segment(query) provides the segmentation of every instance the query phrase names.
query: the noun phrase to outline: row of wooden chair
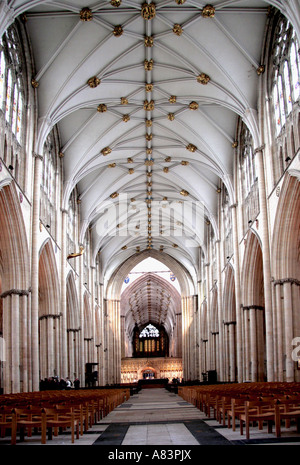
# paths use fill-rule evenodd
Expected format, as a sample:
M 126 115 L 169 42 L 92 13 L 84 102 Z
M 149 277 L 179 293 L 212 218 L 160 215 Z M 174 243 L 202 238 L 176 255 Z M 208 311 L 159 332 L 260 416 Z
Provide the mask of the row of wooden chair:
M 285 420 L 285 426 L 289 428 L 292 422 L 296 425 L 298 434 L 300 431 L 300 383 L 242 383 L 240 384 L 209 385 L 203 386 L 183 386 L 179 388 L 178 393 L 184 399 L 197 407 L 209 418 L 214 417 L 221 424 L 226 425 L 234 431 L 236 430 L 236 422 L 239 422 L 241 436 L 243 436 L 245 430 L 246 439 L 250 439 L 250 425 L 258 424 L 259 429 L 263 429 L 263 424 L 266 423 L 268 428 L 268 433 L 272 433 L 272 426 L 275 425 L 275 436 L 280 438 L 282 425 Z
M 48 440 L 52 439 L 53 435 L 57 436 L 61 432 L 67 429 L 71 432 L 71 442 L 74 443 L 75 439 L 79 439 L 85 432 L 120 404 L 129 399 L 130 395 L 130 389 L 93 389 L 95 390 L 53 391 L 49 391 L 15 394 L 1 396 L 0 401 L 0 436 L 3 438 L 9 435 L 11 439 L 11 445 L 17 444 L 17 435 L 19 434 L 20 441 L 24 441 L 25 436 L 31 438 L 33 431 L 41 435 L 41 444 L 46 444 L 48 430 Z

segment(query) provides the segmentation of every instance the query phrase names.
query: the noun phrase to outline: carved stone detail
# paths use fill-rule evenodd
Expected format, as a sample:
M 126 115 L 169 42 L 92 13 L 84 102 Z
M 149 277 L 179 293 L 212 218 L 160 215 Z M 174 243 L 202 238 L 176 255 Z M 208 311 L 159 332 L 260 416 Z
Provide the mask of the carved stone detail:
M 87 22 L 92 20 L 93 16 L 92 11 L 87 7 L 83 8 L 82 9 L 80 12 L 80 17 L 81 21 Z
M 153 65 L 154 65 L 153 59 L 147 60 L 147 58 L 144 62 L 144 67 L 146 71 L 151 71 L 153 69 Z
M 99 85 L 101 81 L 100 80 L 97 76 L 94 76 L 90 78 L 87 82 L 87 83 L 91 88 L 95 88 Z
M 144 3 L 142 6 L 141 14 L 144 19 L 147 20 L 152 20 L 156 15 L 156 7 L 154 3 L 153 2 L 149 4 L 148 3 Z
M 209 4 L 205 6 L 202 11 L 202 16 L 205 18 L 213 18 L 215 15 L 215 8 L 211 5 Z
M 122 1 L 123 0 L 111 0 L 111 2 L 110 2 L 112 6 L 117 7 L 119 7 L 121 5 Z
M 153 84 L 150 83 L 145 85 L 146 92 L 152 92 L 153 90 Z
M 97 111 L 101 113 L 103 113 L 107 111 L 107 107 L 106 104 L 99 104 L 97 108 Z
M 210 77 L 204 73 L 202 73 L 197 76 L 197 82 L 201 83 L 201 84 L 205 85 L 210 81 Z
M 193 111 L 198 109 L 199 108 L 199 104 L 197 102 L 193 101 L 191 103 L 190 101 L 189 107 L 192 111 L 193 109 Z
M 174 24 L 173 29 L 173 33 L 179 36 L 182 35 L 183 31 L 182 27 L 178 24 Z
M 180 191 L 180 194 L 184 196 L 188 196 L 189 194 L 189 192 L 183 189 Z
M 152 99 L 151 101 L 145 100 L 144 103 L 144 110 L 149 111 L 155 110 L 154 109 L 154 102 Z
M 101 150 L 101 153 L 105 156 L 111 153 L 112 151 L 110 147 L 105 147 L 105 148 Z
M 189 143 L 186 147 L 187 150 L 191 152 L 195 152 L 197 149 L 198 148 L 194 145 L 190 143 L 190 145 Z
M 144 40 L 144 43 L 145 47 L 152 47 L 154 44 L 154 40 L 152 36 L 146 36 Z
M 116 25 L 118 26 L 115 26 L 113 33 L 115 37 L 120 37 L 123 33 L 123 29 L 121 25 Z

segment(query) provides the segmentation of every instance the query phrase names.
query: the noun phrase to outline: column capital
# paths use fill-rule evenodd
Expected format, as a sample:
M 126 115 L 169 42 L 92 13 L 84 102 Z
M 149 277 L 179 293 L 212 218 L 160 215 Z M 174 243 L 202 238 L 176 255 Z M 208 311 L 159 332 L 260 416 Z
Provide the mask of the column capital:
M 262 153 L 265 147 L 264 143 L 263 145 L 260 145 L 262 146 L 256 148 L 255 150 L 254 148 L 254 155 L 256 155 L 258 153 Z
M 282 285 L 286 283 L 295 284 L 298 286 L 300 285 L 300 281 L 295 278 L 282 278 L 284 279 L 280 279 L 273 281 L 275 287 L 277 284 Z
M 51 318 L 55 319 L 56 318 L 60 318 L 62 315 L 62 313 L 58 313 L 60 314 L 45 314 L 40 316 L 39 319 L 39 320 Z
M 43 155 L 39 154 L 35 152 L 32 153 L 33 157 L 33 158 L 38 159 L 42 161 L 43 161 L 43 157 L 44 159 Z
M 263 306 L 255 305 L 251 305 L 247 306 L 243 306 L 242 309 L 245 310 L 255 309 L 256 310 L 264 310 L 264 307 Z
M 1 298 L 4 298 L 8 296 L 15 295 L 24 296 L 24 295 L 28 296 L 30 294 L 31 290 L 31 288 L 27 289 L 29 290 L 11 289 L 6 291 L 1 294 L 0 295 Z

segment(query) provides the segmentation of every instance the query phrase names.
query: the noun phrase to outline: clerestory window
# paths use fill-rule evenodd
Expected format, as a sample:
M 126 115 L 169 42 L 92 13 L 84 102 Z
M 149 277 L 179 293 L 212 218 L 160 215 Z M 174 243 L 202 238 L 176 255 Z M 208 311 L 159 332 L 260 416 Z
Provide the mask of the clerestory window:
M 274 124 L 277 136 L 279 135 L 286 122 L 287 117 L 292 111 L 294 103 L 299 99 L 300 93 L 300 67 L 299 44 L 297 40 L 296 34 L 288 20 L 283 16 L 277 26 L 272 56 L 273 71 L 272 76 L 272 90 L 271 92 L 273 104 Z

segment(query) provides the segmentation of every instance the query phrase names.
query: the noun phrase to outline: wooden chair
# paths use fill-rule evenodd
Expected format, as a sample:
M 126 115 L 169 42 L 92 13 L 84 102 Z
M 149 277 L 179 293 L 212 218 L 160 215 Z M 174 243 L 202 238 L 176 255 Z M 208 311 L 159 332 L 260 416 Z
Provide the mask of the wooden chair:
M 13 427 L 12 425 L 11 444 L 15 446 L 17 439 L 17 433 L 19 430 L 20 436 L 20 441 L 24 441 L 25 435 L 26 430 L 27 432 L 27 436 L 30 437 L 32 436 L 32 428 L 41 429 L 42 425 L 42 421 L 41 408 L 29 407 L 25 408 L 14 408 L 12 411 L 12 419 Z
M 41 440 L 42 444 L 46 444 L 47 431 L 48 429 L 48 439 L 52 441 L 53 432 L 53 428 L 59 428 L 61 431 L 66 428 L 71 428 L 71 442 L 74 443 L 75 441 L 75 428 L 76 430 L 76 438 L 79 439 L 79 420 L 76 416 L 72 408 L 70 408 L 61 406 L 60 408 L 56 407 L 52 408 L 46 408 L 42 409 L 42 436 Z
M 275 408 L 274 401 L 269 402 L 267 401 L 255 400 L 257 401 L 245 401 L 245 413 L 241 413 L 239 416 L 240 422 L 240 434 L 243 435 L 243 423 L 245 423 L 246 439 L 249 440 L 250 438 L 250 423 L 255 422 L 259 422 L 259 428 L 262 429 L 262 421 L 266 421 L 268 425 L 268 433 L 272 433 L 272 426 L 275 422 Z
M 14 410 L 10 407 L 1 406 L 3 407 L 0 407 L 0 437 L 3 438 L 7 435 L 7 430 L 10 430 L 11 433 L 14 427 L 13 422 L 13 415 L 12 410 Z
M 275 431 L 276 437 L 281 437 L 281 424 L 282 420 L 286 420 L 286 427 L 290 427 L 291 420 L 296 421 L 297 433 L 300 433 L 300 399 L 280 399 L 275 402 Z

